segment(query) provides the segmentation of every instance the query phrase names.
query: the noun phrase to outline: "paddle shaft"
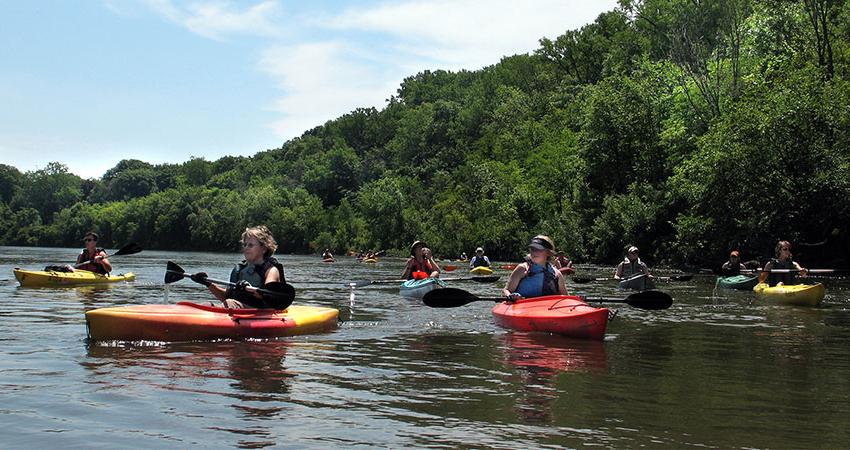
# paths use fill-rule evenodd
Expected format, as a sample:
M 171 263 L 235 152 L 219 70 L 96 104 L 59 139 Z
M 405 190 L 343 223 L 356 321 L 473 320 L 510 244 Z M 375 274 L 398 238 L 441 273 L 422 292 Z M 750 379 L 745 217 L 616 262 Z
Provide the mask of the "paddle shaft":
M 122 254 L 120 250 L 119 251 L 113 254 L 112 255 L 108 254 L 103 258 L 105 259 L 114 256 L 120 256 L 126 254 L 133 254 L 138 252 L 127 253 L 123 253 Z M 78 263 L 72 267 L 77 268 L 86 264 L 92 263 L 94 261 L 93 259 L 84 262 Z
M 255 291 L 271 295 L 280 295 L 280 293 L 259 288 L 251 286 L 247 286 L 245 290 L 248 292 L 253 292 Z M 226 286 L 236 286 L 236 283 L 228 281 L 212 278 L 207 277 L 205 280 L 216 284 L 228 285 Z M 181 272 L 172 270 L 167 270 L 167 272 L 173 273 L 181 276 L 185 278 L 187 277 L 191 277 L 191 275 L 187 275 L 185 272 Z

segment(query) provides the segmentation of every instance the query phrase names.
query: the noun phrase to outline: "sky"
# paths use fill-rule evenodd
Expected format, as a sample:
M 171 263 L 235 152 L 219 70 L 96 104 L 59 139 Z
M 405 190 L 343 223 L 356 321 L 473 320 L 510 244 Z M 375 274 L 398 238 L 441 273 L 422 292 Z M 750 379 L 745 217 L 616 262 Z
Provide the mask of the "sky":
M 407 0 L 387 1 L 191 0 L 0 1 L 0 162 L 27 172 L 44 168 L 49 162 L 58 161 L 83 178 L 98 178 L 123 159 L 138 159 L 154 164 L 183 162 L 197 156 L 212 161 L 226 155 L 250 155 L 282 145 L 285 141 L 360 107 L 383 108 L 405 78 L 425 70 L 475 70 L 497 63 L 504 56 L 533 52 L 543 37 L 552 38 L 593 21 L 600 13 L 615 8 L 617 0 Z

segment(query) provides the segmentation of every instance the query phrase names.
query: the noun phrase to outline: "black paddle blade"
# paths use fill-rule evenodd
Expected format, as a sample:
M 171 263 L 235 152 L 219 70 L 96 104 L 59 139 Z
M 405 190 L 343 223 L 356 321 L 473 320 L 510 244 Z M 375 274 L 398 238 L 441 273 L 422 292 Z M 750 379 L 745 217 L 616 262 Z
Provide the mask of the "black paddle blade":
M 135 254 L 141 252 L 142 248 L 138 244 L 134 243 L 129 243 L 117 251 L 113 256 Z
M 583 284 L 588 283 L 595 280 L 592 278 L 576 277 L 572 277 L 572 281 L 575 283 L 579 284 Z
M 505 301 L 503 297 L 489 298 L 479 297 L 464 290 L 455 288 L 441 288 L 430 291 L 423 296 L 423 303 L 427 306 L 437 308 L 448 308 L 459 307 L 477 301 L 491 301 L 496 302 Z
M 278 310 L 285 309 L 293 303 L 295 296 L 295 290 L 293 286 L 289 284 L 281 282 L 270 282 L 263 286 L 263 288 L 258 290 L 262 295 L 264 300 L 274 308 Z
M 686 275 L 682 275 L 670 277 L 675 281 L 689 281 L 693 278 L 693 274 L 688 274 Z
M 167 269 L 165 275 L 165 280 L 164 280 L 166 284 L 172 283 L 180 280 L 185 277 L 185 271 L 178 265 L 171 261 L 167 261 Z
M 672 305 L 673 301 L 672 297 L 668 294 L 660 291 L 650 290 L 645 291 L 629 295 L 625 300 L 628 305 L 642 309 L 651 310 L 660 310 L 667 309 Z

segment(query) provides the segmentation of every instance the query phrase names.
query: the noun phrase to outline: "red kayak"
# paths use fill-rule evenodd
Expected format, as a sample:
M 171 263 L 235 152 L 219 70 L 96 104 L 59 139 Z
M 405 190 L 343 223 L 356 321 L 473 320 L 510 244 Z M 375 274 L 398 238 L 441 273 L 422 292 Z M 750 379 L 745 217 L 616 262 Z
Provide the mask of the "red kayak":
M 593 307 L 587 304 L 578 297 L 555 295 L 523 299 L 512 303 L 502 302 L 493 307 L 492 312 L 496 323 L 502 327 L 525 331 L 540 331 L 578 338 L 601 340 L 604 336 L 608 320 L 608 309 Z

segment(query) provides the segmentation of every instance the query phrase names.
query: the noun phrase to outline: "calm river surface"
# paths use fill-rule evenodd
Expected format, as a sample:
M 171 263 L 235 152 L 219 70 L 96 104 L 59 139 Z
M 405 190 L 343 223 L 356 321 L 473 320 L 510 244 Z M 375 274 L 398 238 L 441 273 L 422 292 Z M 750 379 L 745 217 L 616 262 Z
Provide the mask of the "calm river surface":
M 597 446 L 610 448 L 661 447 L 780 448 L 797 447 L 848 448 L 850 438 L 850 280 L 826 279 L 827 297 L 822 308 L 759 306 L 749 292 L 714 292 L 713 276 L 700 276 L 687 283 L 659 283 L 676 301 L 667 311 L 646 311 L 621 306 L 602 343 L 504 330 L 493 325 L 489 303 L 478 302 L 460 308 L 437 310 L 400 297 L 395 286 L 357 288 L 353 303 L 344 280 L 398 278 L 404 261 L 390 258 L 371 266 L 343 257 L 335 264 L 322 264 L 318 257 L 282 256 L 288 281 L 297 288 L 297 303 L 339 308 L 342 322 L 335 332 L 270 341 L 185 343 L 150 346 L 88 344 L 83 312 L 105 306 L 209 300 L 205 290 L 188 279 L 169 286 L 167 300 L 163 279 L 166 261 L 173 260 L 190 272 L 203 271 L 223 279 L 241 255 L 230 253 L 184 253 L 149 251 L 112 259 L 116 273 L 134 271 L 137 281 L 102 288 L 24 289 L 14 280 L 13 267 L 39 269 L 48 264 L 74 261 L 77 249 L 0 247 L 0 448 L 177 448 L 234 447 L 325 448 L 334 447 L 547 448 Z M 497 272 L 504 276 L 496 286 L 457 281 L 452 285 L 483 295 L 496 295 L 508 272 Z M 570 285 L 570 290 L 599 295 L 621 295 L 609 284 Z

